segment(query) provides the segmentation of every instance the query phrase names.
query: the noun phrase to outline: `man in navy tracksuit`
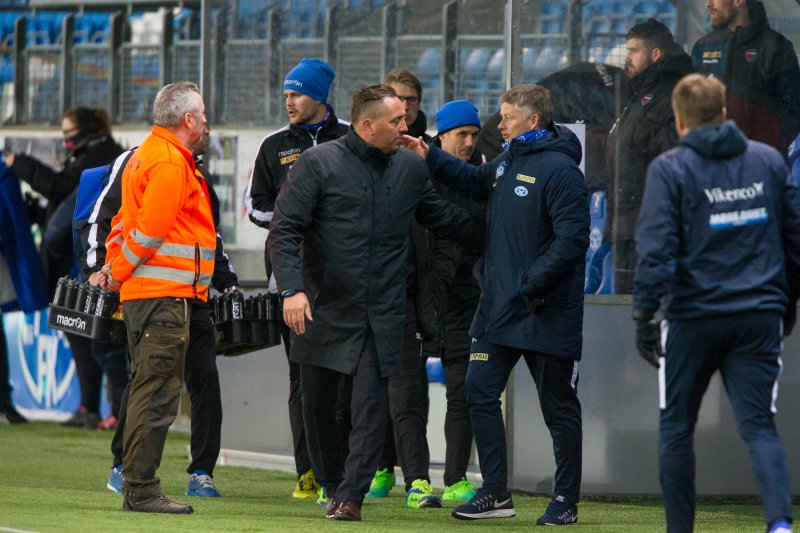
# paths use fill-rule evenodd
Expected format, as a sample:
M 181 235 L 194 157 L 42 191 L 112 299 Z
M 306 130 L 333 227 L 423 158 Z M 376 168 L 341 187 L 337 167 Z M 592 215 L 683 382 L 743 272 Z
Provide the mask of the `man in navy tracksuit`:
M 725 88 L 718 80 L 695 74 L 685 77 L 676 86 L 672 99 L 680 145 L 656 158 L 648 168 L 643 205 L 635 234 L 639 259 L 635 274 L 634 318 L 637 323 L 637 346 L 642 356 L 659 368 L 660 402 L 659 470 L 669 532 L 688 532 L 693 530 L 695 502 L 693 433 L 700 404 L 712 374 L 719 369 L 733 408 L 739 432 L 748 446 L 763 502 L 768 532 L 789 532 L 792 513 L 786 454 L 773 422 L 782 340 L 794 323 L 800 278 L 800 213 L 796 187 L 779 152 L 765 144 L 747 140 L 733 121 L 725 121 Z M 653 318 L 665 296 L 663 325 Z
M 484 483 L 469 503 L 454 508 L 452 515 L 460 519 L 501 518 L 515 515 L 507 483 L 507 453 L 500 397 L 510 374 L 520 357 L 524 357 L 536 384 L 544 418 L 553 439 L 556 469 L 553 500 L 536 524 L 557 525 L 576 523 L 581 479 L 582 430 L 580 401 L 577 396 L 578 366 L 582 348 L 583 282 L 589 227 L 587 189 L 579 164 L 582 152 L 580 142 L 572 132 L 553 123 L 553 106 L 549 91 L 538 84 L 513 87 L 501 97 L 501 122 L 498 127 L 505 141 L 505 151 L 493 161 L 476 167 L 431 146 L 426 157 L 433 176 L 455 191 L 488 204 L 485 255 L 476 264 L 475 273 L 482 295 L 469 332 L 473 339 L 465 387 Z M 423 155 L 428 147 L 419 141 L 412 146 Z

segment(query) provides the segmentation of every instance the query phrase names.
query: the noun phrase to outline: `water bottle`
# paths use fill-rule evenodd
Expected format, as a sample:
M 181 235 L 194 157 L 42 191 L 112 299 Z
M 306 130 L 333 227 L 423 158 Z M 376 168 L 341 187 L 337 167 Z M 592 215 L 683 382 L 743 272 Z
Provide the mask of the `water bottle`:
M 98 295 L 98 287 L 89 287 L 87 295 L 85 300 L 85 304 L 82 310 L 83 313 L 88 314 L 92 314 L 94 313 Z
M 67 278 L 62 276 L 58 281 L 56 287 L 52 304 L 54 306 L 63 306 L 66 294 Z
M 74 280 L 68 280 L 66 283 L 66 287 L 63 307 L 70 309 L 74 309 L 76 304 L 78 288 L 78 282 Z
M 230 295 L 230 308 L 231 312 L 230 316 L 232 320 L 238 320 L 244 318 L 244 300 L 243 296 L 241 292 L 237 292 Z
M 75 311 L 82 312 L 86 304 L 86 300 L 88 293 L 88 284 L 78 283 L 77 294 L 74 307 L 73 308 Z

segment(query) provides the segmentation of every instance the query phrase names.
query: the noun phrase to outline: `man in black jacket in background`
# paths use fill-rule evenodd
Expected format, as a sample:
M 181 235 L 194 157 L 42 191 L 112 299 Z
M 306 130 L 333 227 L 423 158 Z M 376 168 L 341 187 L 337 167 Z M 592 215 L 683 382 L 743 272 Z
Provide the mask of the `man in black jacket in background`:
M 631 28 L 626 36 L 627 57 L 625 66 L 630 80 L 632 95 L 607 136 L 606 154 L 611 177 L 608 198 L 605 236 L 612 247 L 614 271 L 614 293 L 631 293 L 636 255 L 634 241 L 634 230 L 642 199 L 646 169 L 651 160 L 661 153 L 675 146 L 677 141 L 670 101 L 672 89 L 680 78 L 692 71 L 691 59 L 675 41 L 668 28 L 653 18 Z
M 755 0 L 707 0 L 707 4 L 713 31 L 696 42 L 692 50 L 692 60 L 696 69 L 705 74 L 712 74 L 726 85 L 728 115 L 749 138 L 771 145 L 786 158 L 789 145 L 800 130 L 800 67 L 791 41 L 770 27 L 763 2 Z
M 402 346 L 410 223 L 414 218 L 426 227 L 469 242 L 480 230 L 472 217 L 438 197 L 422 160 L 400 147 L 406 127 L 404 107 L 393 88 L 383 85 L 361 87 L 354 93 L 351 115 L 353 127 L 345 137 L 308 149 L 294 165 L 276 201 L 276 208 L 267 243 L 279 290 L 284 300 L 284 319 L 294 333 L 290 359 L 300 364 L 304 417 L 311 461 L 318 480 L 328 493 L 326 517 L 341 520 L 361 520 L 361 505 L 381 456 L 388 411 L 388 377 L 398 374 L 398 346 Z M 349 455 L 343 465 L 339 452 L 333 402 L 341 374 L 353 374 L 352 411 Z

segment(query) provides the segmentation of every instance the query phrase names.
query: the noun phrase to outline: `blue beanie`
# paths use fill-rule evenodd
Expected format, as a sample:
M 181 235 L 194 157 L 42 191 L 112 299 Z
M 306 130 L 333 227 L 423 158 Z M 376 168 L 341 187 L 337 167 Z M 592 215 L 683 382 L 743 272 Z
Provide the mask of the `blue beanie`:
M 439 134 L 443 133 L 455 128 L 467 125 L 473 125 L 480 128 L 481 126 L 477 108 L 470 102 L 466 100 L 456 100 L 445 104 L 436 112 L 436 126 Z
M 327 99 L 330 87 L 336 75 L 332 68 L 322 60 L 314 58 L 303 58 L 286 76 L 284 83 L 284 90 L 294 91 L 308 96 L 313 99 L 325 103 Z

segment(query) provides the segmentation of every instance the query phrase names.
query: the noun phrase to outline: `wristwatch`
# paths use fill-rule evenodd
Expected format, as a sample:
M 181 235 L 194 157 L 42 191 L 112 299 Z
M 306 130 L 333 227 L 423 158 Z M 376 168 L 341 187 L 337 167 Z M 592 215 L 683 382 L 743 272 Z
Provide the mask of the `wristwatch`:
M 304 291 L 300 289 L 291 289 L 283 291 L 280 295 L 283 299 L 284 298 L 290 297 L 296 294 Z

